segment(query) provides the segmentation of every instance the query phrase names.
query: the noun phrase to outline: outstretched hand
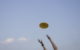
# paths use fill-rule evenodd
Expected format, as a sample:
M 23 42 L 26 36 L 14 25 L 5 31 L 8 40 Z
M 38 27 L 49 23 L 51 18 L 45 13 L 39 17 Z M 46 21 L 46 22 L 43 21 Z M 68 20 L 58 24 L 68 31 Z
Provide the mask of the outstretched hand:
M 46 50 L 46 48 L 43 43 L 42 40 L 38 40 L 38 41 L 41 45 L 43 48 L 43 50 Z
M 43 46 L 44 46 L 43 42 L 41 41 L 43 40 L 38 40 L 39 43 Z
M 51 39 L 49 35 L 48 34 L 47 37 L 50 41 Z
M 54 42 L 53 40 L 52 42 L 52 38 L 51 40 L 50 36 L 47 35 L 47 37 L 52 45 L 52 46 L 54 50 L 58 50 L 58 48 Z

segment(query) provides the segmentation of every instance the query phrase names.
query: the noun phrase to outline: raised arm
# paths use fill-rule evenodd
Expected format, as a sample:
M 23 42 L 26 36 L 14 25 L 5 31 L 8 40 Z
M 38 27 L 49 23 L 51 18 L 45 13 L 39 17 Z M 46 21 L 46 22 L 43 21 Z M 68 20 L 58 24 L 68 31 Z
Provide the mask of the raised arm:
M 58 48 L 54 42 L 53 40 L 52 42 L 52 38 L 51 40 L 50 36 L 47 35 L 47 37 L 51 44 L 54 50 L 58 50 Z
M 43 43 L 42 40 L 38 40 L 39 44 L 40 43 L 44 50 L 46 50 L 46 48 Z

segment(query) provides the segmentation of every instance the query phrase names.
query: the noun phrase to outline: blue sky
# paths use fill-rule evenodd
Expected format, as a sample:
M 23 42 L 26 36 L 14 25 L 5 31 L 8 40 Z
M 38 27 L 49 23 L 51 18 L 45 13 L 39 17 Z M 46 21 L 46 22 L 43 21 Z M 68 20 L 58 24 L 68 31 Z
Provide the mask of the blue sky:
M 59 46 L 59 50 L 79 50 L 80 48 L 80 1 L 78 0 L 0 0 L 0 50 L 42 50 L 42 48 L 38 42 L 37 43 L 37 39 L 42 39 L 44 42 L 48 50 L 52 50 L 51 46 L 47 38 L 46 39 L 46 34 L 49 34 L 52 38 L 52 39 L 56 41 L 57 45 Z M 43 29 L 39 28 L 39 24 L 42 22 L 47 22 L 49 24 L 49 28 L 47 29 Z

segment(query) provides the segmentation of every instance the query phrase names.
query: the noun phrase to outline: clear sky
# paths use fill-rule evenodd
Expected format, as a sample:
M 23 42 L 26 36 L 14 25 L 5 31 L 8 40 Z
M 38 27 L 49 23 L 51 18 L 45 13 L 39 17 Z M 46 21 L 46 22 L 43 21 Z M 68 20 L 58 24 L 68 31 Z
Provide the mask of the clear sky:
M 38 42 L 37 43 L 37 39 L 42 39 L 46 46 L 48 50 L 52 50 L 52 48 L 47 38 L 46 39 L 46 34 L 50 35 L 51 36 L 54 41 L 55 39 L 56 44 L 59 46 L 59 50 L 80 50 L 80 0 L 0 0 L 0 50 L 42 50 L 42 48 Z M 39 23 L 41 23 L 42 22 L 47 22 L 49 24 L 49 28 L 47 29 L 43 29 L 39 28 Z

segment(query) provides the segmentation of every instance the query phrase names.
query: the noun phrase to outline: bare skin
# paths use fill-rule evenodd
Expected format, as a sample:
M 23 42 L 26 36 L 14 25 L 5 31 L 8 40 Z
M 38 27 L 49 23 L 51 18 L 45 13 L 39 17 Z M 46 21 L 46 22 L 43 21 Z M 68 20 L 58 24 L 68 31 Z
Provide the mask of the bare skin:
M 52 42 L 52 38 L 51 40 L 50 36 L 47 35 L 46 37 L 47 37 L 51 44 L 53 48 L 53 50 L 58 50 L 58 48 L 54 42 L 53 40 Z M 42 40 L 38 40 L 39 44 L 40 43 L 44 50 L 46 50 L 46 48 L 43 43 Z
M 43 50 L 46 50 L 46 48 L 43 43 L 42 40 L 38 40 L 38 41 L 41 45 L 43 48 Z
M 52 42 L 52 38 L 51 40 L 50 36 L 47 35 L 47 37 L 51 44 L 53 48 L 53 50 L 58 50 L 58 48 L 54 42 L 53 40 Z

